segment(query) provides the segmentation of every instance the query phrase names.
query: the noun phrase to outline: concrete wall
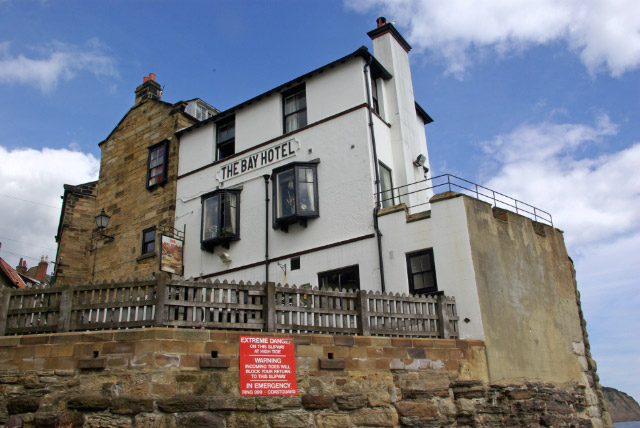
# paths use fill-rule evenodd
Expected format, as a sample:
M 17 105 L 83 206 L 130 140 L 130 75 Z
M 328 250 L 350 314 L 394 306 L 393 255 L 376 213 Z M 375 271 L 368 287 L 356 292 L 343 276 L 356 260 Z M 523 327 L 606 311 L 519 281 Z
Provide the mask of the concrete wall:
M 588 418 L 583 388 L 570 384 L 542 384 L 519 382 L 507 385 L 493 385 L 488 382 L 484 343 L 478 341 L 444 340 L 316 335 L 294 335 L 296 372 L 298 395 L 286 397 L 241 397 L 239 386 L 238 339 L 244 332 L 150 328 L 152 329 L 6 337 L 0 338 L 0 422 L 15 414 L 23 416 L 27 427 L 53 427 L 58 416 L 64 414 L 72 418 L 74 427 L 142 427 L 313 428 L 466 426 L 470 425 L 516 427 L 525 426 L 603 426 L 599 418 Z M 329 369 L 326 360 L 330 352 L 334 357 Z M 212 350 L 217 352 L 217 359 L 211 359 Z

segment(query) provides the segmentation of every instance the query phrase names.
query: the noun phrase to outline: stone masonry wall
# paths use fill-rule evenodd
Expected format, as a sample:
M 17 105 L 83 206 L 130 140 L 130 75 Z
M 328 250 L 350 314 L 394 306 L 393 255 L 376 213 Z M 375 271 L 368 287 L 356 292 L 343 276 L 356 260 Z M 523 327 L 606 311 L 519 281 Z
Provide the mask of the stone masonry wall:
M 479 341 L 318 335 L 280 335 L 294 338 L 298 395 L 287 397 L 241 397 L 239 391 L 238 339 L 244 332 L 149 328 L 151 329 L 4 337 L 0 337 L 0 422 L 15 414 L 22 415 L 28 427 L 52 427 L 58 414 L 66 413 L 74 418 L 74 427 L 167 427 L 285 428 L 408 427 L 485 427 L 558 426 L 591 427 L 593 422 L 586 417 L 584 387 L 574 384 L 530 383 L 493 384 L 489 382 L 484 343 Z
M 102 240 L 97 242 L 98 249 L 94 253 L 95 260 L 88 260 L 93 266 L 90 281 L 115 280 L 132 276 L 148 276 L 158 270 L 158 239 L 155 252 L 141 257 L 142 231 L 155 226 L 157 239 L 159 226 L 174 226 L 177 170 L 178 140 L 173 133 L 196 122 L 181 111 L 183 107 L 148 99 L 133 107 L 108 138 L 101 145 L 101 161 L 99 183 L 97 189 L 96 214 L 103 208 L 112 218 L 105 233 L 115 236 L 114 241 Z M 146 186 L 149 147 L 166 139 L 170 139 L 169 148 L 167 181 L 148 190 Z
M 92 233 L 95 228 L 95 215 L 97 215 L 95 203 L 95 189 L 97 181 L 76 186 L 65 185 L 64 201 L 60 229 L 57 236 L 58 246 L 55 271 L 56 281 L 60 283 L 75 283 L 87 281 L 89 277 L 89 263 L 91 239 Z

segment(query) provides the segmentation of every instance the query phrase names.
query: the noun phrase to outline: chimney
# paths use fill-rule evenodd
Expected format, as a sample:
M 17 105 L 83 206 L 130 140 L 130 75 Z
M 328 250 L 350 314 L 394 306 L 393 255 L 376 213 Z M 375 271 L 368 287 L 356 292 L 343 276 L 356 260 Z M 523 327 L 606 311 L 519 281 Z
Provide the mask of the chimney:
M 20 259 L 19 264 L 16 268 L 15 270 L 19 273 L 25 275 L 26 275 L 27 269 L 26 261 L 21 258 Z
M 139 104 L 147 100 L 160 100 L 162 93 L 162 89 L 160 85 L 155 81 L 156 73 L 150 73 L 149 76 L 143 76 L 143 84 L 137 87 L 135 91 L 135 105 Z
M 42 256 L 41 259 L 40 263 L 38 265 L 35 277 L 35 279 L 43 283 L 45 282 L 47 269 L 48 267 L 48 257 L 46 256 Z

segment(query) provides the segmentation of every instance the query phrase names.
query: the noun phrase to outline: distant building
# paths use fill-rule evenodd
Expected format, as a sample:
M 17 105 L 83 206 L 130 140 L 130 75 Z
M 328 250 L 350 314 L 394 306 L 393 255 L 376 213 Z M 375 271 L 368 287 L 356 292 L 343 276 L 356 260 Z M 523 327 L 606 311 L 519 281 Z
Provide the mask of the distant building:
M 25 283 L 20 276 L 4 259 L 0 258 L 0 287 L 4 287 L 24 289 L 27 287 Z
M 42 256 L 38 265 L 31 268 L 27 268 L 26 260 L 20 259 L 19 263 L 15 270 L 24 282 L 28 288 L 43 288 L 49 286 L 51 277 L 47 273 L 49 261 L 47 256 Z
M 98 181 L 77 185 L 65 185 L 61 213 L 56 240 L 58 244 L 55 275 L 57 285 L 116 279 L 131 276 L 147 276 L 158 270 L 158 249 L 156 238 L 159 232 L 172 230 L 175 216 L 175 191 L 177 172 L 178 141 L 174 134 L 177 130 L 198 123 L 197 117 L 209 117 L 218 111 L 199 99 L 171 104 L 161 100 L 162 90 L 151 73 L 135 91 L 135 103 L 100 145 L 101 151 L 100 175 Z M 96 216 L 102 212 L 111 218 L 107 227 L 100 231 L 96 226 Z

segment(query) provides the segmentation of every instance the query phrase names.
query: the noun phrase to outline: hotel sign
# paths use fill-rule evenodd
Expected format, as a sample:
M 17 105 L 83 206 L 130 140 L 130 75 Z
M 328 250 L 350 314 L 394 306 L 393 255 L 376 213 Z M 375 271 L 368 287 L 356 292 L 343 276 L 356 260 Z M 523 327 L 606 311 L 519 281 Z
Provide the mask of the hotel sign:
M 295 156 L 300 146 L 298 140 L 292 139 L 255 153 L 222 165 L 216 174 L 216 178 L 220 182 L 235 178 L 239 176 L 275 163 Z
M 241 396 L 276 396 L 297 395 L 294 346 L 293 338 L 241 336 L 239 340 L 240 386 Z

